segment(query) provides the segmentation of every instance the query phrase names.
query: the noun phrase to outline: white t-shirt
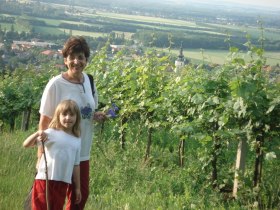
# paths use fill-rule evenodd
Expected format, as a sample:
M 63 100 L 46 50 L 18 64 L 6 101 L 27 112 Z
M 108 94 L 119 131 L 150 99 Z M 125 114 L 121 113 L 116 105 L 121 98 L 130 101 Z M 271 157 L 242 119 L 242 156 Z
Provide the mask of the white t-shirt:
M 45 147 L 45 151 L 47 163 L 48 173 L 48 179 L 51 180 L 62 181 L 67 183 L 71 183 L 71 180 L 73 172 L 74 165 L 79 165 L 80 161 L 80 157 L 81 139 L 65 132 L 61 130 L 57 130 L 50 128 L 45 131 L 48 136 L 48 140 L 44 142 Z M 46 180 L 45 167 L 45 162 L 44 155 L 42 155 L 39 164 L 38 168 L 38 172 L 35 179 L 41 179 Z
M 41 99 L 41 104 L 39 112 L 42 114 L 52 118 L 55 110 L 58 104 L 63 100 L 71 99 L 75 101 L 78 105 L 80 109 L 81 113 L 81 140 L 82 138 L 81 147 L 80 160 L 82 161 L 89 160 L 90 156 L 90 151 L 92 143 L 93 133 L 93 122 L 92 124 L 94 110 L 97 109 L 98 99 L 98 95 L 95 85 L 94 87 L 95 93 L 93 99 L 90 81 L 87 75 L 83 72 L 84 78 L 83 84 L 79 84 L 73 83 L 63 78 L 61 74 L 56 76 L 50 80 L 46 86 Z

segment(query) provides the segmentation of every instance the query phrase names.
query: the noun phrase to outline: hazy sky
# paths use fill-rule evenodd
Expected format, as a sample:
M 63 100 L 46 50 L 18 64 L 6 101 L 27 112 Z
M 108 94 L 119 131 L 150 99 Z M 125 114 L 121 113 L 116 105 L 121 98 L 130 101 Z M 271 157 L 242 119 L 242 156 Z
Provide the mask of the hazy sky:
M 201 2 L 210 4 L 211 3 L 221 4 L 226 3 L 234 3 L 251 5 L 262 6 L 270 7 L 280 9 L 280 0 L 166 0 L 164 1 L 171 2 L 176 2 L 182 4 L 190 2 Z
M 216 0 L 216 2 L 227 2 L 236 3 L 247 4 L 256 5 L 267 6 L 280 8 L 280 0 L 219 0 L 221 1 Z

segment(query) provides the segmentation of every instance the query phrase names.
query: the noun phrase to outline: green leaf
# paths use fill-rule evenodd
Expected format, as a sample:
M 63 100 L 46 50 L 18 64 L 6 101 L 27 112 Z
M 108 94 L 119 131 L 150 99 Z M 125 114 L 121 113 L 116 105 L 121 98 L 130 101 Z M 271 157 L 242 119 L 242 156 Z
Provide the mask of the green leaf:
M 230 47 L 229 51 L 232 53 L 236 53 L 240 51 L 239 50 L 237 47 Z

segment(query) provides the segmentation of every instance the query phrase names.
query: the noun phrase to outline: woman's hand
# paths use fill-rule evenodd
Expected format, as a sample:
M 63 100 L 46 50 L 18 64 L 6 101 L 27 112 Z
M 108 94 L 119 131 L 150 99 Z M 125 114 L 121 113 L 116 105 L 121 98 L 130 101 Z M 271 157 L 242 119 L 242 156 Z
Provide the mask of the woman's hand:
M 106 113 L 99 111 L 97 112 L 95 112 L 93 116 L 93 120 L 94 120 L 101 123 L 105 121 L 106 119 L 107 121 L 108 116 L 107 118 Z

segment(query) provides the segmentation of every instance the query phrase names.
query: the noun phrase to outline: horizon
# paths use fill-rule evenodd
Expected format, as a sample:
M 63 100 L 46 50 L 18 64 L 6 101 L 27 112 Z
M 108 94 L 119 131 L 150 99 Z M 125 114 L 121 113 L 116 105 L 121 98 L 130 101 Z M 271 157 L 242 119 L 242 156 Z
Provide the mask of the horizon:
M 235 3 L 244 4 L 258 5 L 263 6 L 280 7 L 280 1 L 278 0 L 264 0 L 266 1 L 262 0 L 245 0 L 247 1 L 239 0 L 221 0 L 223 1 Z
M 241 0 L 212 0 L 211 2 L 207 0 L 200 0 L 195 2 L 205 2 L 212 3 L 210 2 L 224 3 L 230 2 L 228 3 L 234 3 L 247 4 L 264 5 L 280 6 L 280 1 L 278 0 L 245 0 L 247 1 Z M 194 0 L 165 0 L 163 1 L 175 2 L 186 3 L 190 1 L 196 1 Z
M 150 1 L 158 2 L 167 3 L 183 4 L 193 3 L 195 2 L 199 4 L 199 3 L 214 4 L 237 4 L 243 6 L 247 6 L 264 7 L 269 8 L 280 9 L 280 1 L 278 0 L 245 0 L 247 1 L 241 0 L 214 0 L 210 1 L 206 0 L 198 0 L 200 1 L 194 0 L 152 0 L 148 1 L 146 0 L 146 2 L 152 2 Z

